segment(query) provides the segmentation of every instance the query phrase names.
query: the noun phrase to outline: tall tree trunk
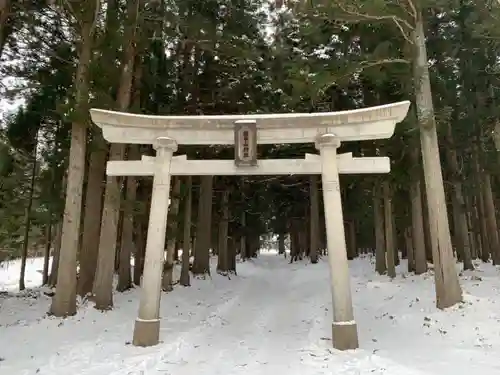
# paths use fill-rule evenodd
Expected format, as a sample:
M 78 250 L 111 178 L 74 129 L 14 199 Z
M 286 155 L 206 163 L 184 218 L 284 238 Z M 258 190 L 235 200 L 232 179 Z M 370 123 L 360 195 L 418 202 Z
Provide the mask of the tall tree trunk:
M 148 217 L 141 213 L 136 219 L 134 223 L 134 228 L 136 239 L 135 253 L 133 254 L 134 258 L 133 281 L 135 285 L 140 286 L 141 284 L 141 279 L 143 271 L 146 242 L 146 233 L 147 219 Z
M 421 198 L 422 210 L 422 217 L 424 232 L 424 237 L 425 251 L 427 262 L 433 263 L 433 251 L 431 237 L 431 229 L 430 225 L 428 203 L 426 191 L 425 186 L 425 178 L 422 173 L 422 179 L 420 185 Z
M 168 232 L 166 254 L 166 259 L 164 263 L 162 282 L 162 290 L 168 292 L 173 290 L 173 278 L 174 258 L 174 254 L 178 228 L 179 207 L 180 203 L 181 181 L 179 177 L 174 177 L 172 184 L 173 188 L 172 189 L 168 223 Z
M 476 189 L 478 190 L 476 202 L 477 202 L 477 210 L 480 227 L 481 251 L 481 259 L 485 262 L 489 262 L 490 258 L 491 250 L 490 236 L 488 234 L 487 215 L 486 215 L 484 191 L 482 187 L 480 179 L 478 177 Z
M 44 258 L 44 262 L 42 278 L 42 285 L 50 285 L 50 259 L 53 241 L 53 213 L 54 205 L 49 203 L 48 208 L 47 217 L 48 215 L 47 221 L 45 225 L 45 241 Z M 55 183 L 53 183 L 50 188 L 50 198 L 59 198 L 60 192 L 56 187 Z M 51 175 L 52 179 L 55 179 L 54 169 L 51 169 Z M 53 257 L 52 264 L 55 262 Z
M 86 19 L 82 21 L 78 66 L 75 79 L 75 94 L 76 117 L 72 124 L 70 146 L 66 196 L 61 238 L 61 248 L 57 276 L 57 290 L 52 301 L 50 313 L 56 316 L 61 317 L 76 314 L 77 258 L 79 247 L 80 226 L 84 179 L 85 175 L 87 131 L 88 119 L 89 85 L 89 70 L 94 42 L 95 16 L 97 12 L 94 6 L 101 6 L 101 2 L 90 2 L 85 12 Z
M 427 262 L 425 238 L 424 219 L 420 178 L 415 178 L 410 187 L 411 204 L 412 232 L 411 234 L 413 246 L 415 267 L 415 274 L 419 275 L 427 272 Z
M 375 268 L 377 273 L 381 275 L 385 274 L 387 270 L 386 255 L 385 232 L 383 199 L 380 188 L 376 187 L 373 194 L 374 219 L 375 229 L 375 247 L 376 245 L 375 253 L 376 261 Z
M 479 233 L 479 223 L 476 217 L 476 209 L 472 202 L 472 198 L 466 193 L 464 196 L 466 205 L 467 221 L 469 229 L 470 227 L 469 238 L 469 242 L 471 246 L 471 258 L 476 260 L 480 252 L 480 239 L 478 235 Z
M 92 145 L 93 149 L 90 156 L 90 160 L 88 172 L 88 178 L 85 201 L 83 225 L 83 233 L 80 254 L 80 267 L 78 285 L 78 295 L 84 296 L 92 292 L 92 289 L 97 263 L 99 236 L 101 224 L 102 198 L 104 190 L 104 181 L 106 165 L 107 151 L 107 147 L 101 133 L 97 130 Z
M 119 259 L 118 278 L 117 291 L 122 292 L 131 288 L 132 287 L 131 266 L 131 256 L 137 252 L 134 239 L 134 206 L 136 202 L 137 194 L 137 182 L 135 177 L 130 176 L 126 178 L 125 189 L 125 202 L 123 214 Z M 140 160 L 139 145 L 130 145 L 128 152 L 128 160 Z
M 393 254 L 394 262 L 395 266 L 399 266 L 400 262 L 399 256 L 399 252 L 398 231 L 396 223 L 396 215 L 394 206 L 391 202 L 392 211 L 391 220 L 392 218 L 392 223 L 393 243 L 393 247 L 394 249 Z M 392 185 L 390 185 L 391 197 L 391 201 L 392 203 L 392 198 L 395 194 L 394 190 Z
M 484 198 L 484 202 L 488 232 L 488 235 L 493 263 L 495 265 L 500 265 L 500 246 L 498 234 L 498 229 L 496 217 L 496 213 L 492 189 L 491 182 L 491 178 L 488 172 L 483 172 L 483 182 Z
M 462 255 L 464 269 L 469 270 L 473 270 L 474 268 L 472 261 L 470 244 L 469 239 L 469 230 L 467 221 L 465 201 L 463 196 L 462 177 L 458 164 L 456 152 L 454 146 L 453 136 L 450 122 L 447 122 L 446 128 L 447 136 L 447 140 L 450 146 L 446 148 L 446 152 L 451 174 L 452 174 L 453 194 L 452 200 L 454 220 L 456 231 L 457 247 L 460 249 L 456 250 Z
M 260 237 L 259 233 L 251 232 L 249 236 L 247 238 L 247 248 L 249 251 L 249 256 L 253 258 L 256 258 L 260 249 Z M 300 238 L 305 234 L 299 230 L 298 233 L 299 244 L 304 244 L 304 241 Z M 304 251 L 304 247 L 299 245 L 300 251 L 300 255 L 302 255 Z
M 61 250 L 62 232 L 62 225 L 63 225 L 62 221 L 58 221 L 60 222 L 55 223 L 53 233 L 54 231 L 54 245 L 52 262 L 48 282 L 48 286 L 55 287 L 57 283 L 58 272 L 60 255 Z M 66 190 L 67 174 L 67 170 L 62 178 L 61 185 L 61 189 L 59 193 L 61 193 Z
M 407 251 L 407 257 L 408 267 L 407 265 L 408 272 L 414 272 L 415 270 L 414 244 L 412 238 L 412 227 L 407 227 L 405 230 L 404 235 L 405 243 Z
M 476 145 L 473 150 L 472 158 L 474 174 L 474 185 L 476 193 L 475 206 L 477 214 L 477 219 L 479 222 L 479 232 L 481 241 L 481 259 L 485 262 L 489 261 L 491 250 L 491 239 L 488 233 L 487 214 L 485 204 L 485 191 L 483 187 L 482 174 L 479 159 L 479 149 Z
M 190 286 L 190 276 L 189 271 L 190 261 L 191 239 L 191 232 L 192 210 L 192 176 L 187 176 L 186 181 L 186 195 L 184 207 L 183 239 L 182 248 L 182 265 L 180 279 L 180 284 L 183 286 Z
M 242 230 L 240 240 L 240 261 L 243 261 L 248 258 L 247 239 L 247 230 L 246 217 L 246 213 L 244 210 L 241 214 L 241 224 Z
M 141 278 L 143 271 L 143 262 L 145 254 L 146 238 L 146 234 L 144 229 L 149 219 L 147 214 L 143 213 L 138 214 L 134 209 L 133 220 L 133 230 L 132 241 L 134 246 L 132 246 L 132 254 L 134 261 L 133 274 L 132 276 L 134 285 L 140 286 L 141 282 Z M 139 56 L 136 56 L 135 71 L 134 75 L 133 90 L 131 97 L 131 104 L 134 112 L 140 112 L 141 108 L 141 94 L 143 70 L 144 69 Z M 148 191 L 146 195 L 144 189 L 139 189 L 145 184 L 141 183 L 142 179 L 134 177 L 135 189 L 132 198 L 126 198 L 126 205 L 135 207 L 136 202 L 143 202 L 149 208 L 148 201 L 151 196 Z M 138 159 L 141 159 L 141 153 L 140 146 L 136 145 L 131 145 L 130 150 L 133 154 L 128 156 Z M 131 177 L 131 176 L 126 179 L 128 184 Z
M 318 259 L 320 235 L 320 227 L 319 229 L 320 221 L 319 199 L 318 180 L 318 176 L 313 174 L 310 178 L 310 255 L 311 263 L 317 263 Z M 284 242 L 283 247 L 284 249 Z
M 54 248 L 53 256 L 50 274 L 49 279 L 49 286 L 54 287 L 56 286 L 57 282 L 60 254 L 61 250 L 62 230 L 62 222 L 60 222 L 55 225 Z
M 120 253 L 122 236 L 123 222 L 124 217 L 123 213 L 123 209 L 120 207 L 120 209 L 118 215 L 117 232 L 115 244 L 115 253 L 114 268 L 114 272 L 117 273 L 119 269 Z M 126 190 L 125 186 L 121 185 L 120 188 L 120 205 L 121 207 L 121 203 L 125 198 L 125 190 Z
M 197 225 L 195 255 L 192 270 L 193 274 L 198 275 L 210 274 L 210 255 L 211 233 L 212 202 L 213 186 L 213 176 L 202 176 L 201 178 Z
M 383 191 L 384 219 L 386 253 L 387 271 L 389 278 L 396 278 L 395 260 L 394 253 L 395 251 L 393 219 L 392 194 L 390 185 L 388 181 L 384 181 L 382 189 Z
M 414 64 L 414 79 L 416 100 L 417 116 L 419 121 L 423 163 L 427 195 L 433 257 L 435 272 L 436 304 L 438 308 L 446 308 L 462 301 L 462 292 L 456 272 L 448 220 L 446 203 L 437 136 L 429 73 L 422 12 L 418 3 L 418 7 L 414 39 L 414 49 L 415 53 Z
M 221 217 L 219 222 L 218 245 L 218 255 L 217 272 L 223 275 L 227 275 L 229 268 L 228 245 L 228 238 L 229 216 L 229 190 L 230 189 L 226 188 L 223 193 L 221 204 Z
M 50 254 L 52 242 L 52 208 L 50 204 L 48 214 L 49 220 L 45 227 L 45 239 L 44 260 L 42 278 L 42 285 L 48 285 L 49 279 L 49 266 Z
M 174 253 L 174 257 L 173 259 L 175 264 L 178 264 L 179 262 L 179 250 L 181 249 L 182 241 L 180 236 L 176 236 L 175 248 Z
M 38 134 L 35 141 L 35 148 L 33 153 L 32 170 L 31 169 L 30 187 L 28 195 L 28 199 L 27 206 L 25 210 L 25 216 L 24 231 L 22 252 L 19 285 L 19 290 L 25 290 L 25 278 L 26 264 L 28 255 L 29 241 L 29 235 L 31 227 L 31 214 L 33 202 L 34 191 L 36 178 L 37 162 L 37 155 Z
M 106 183 L 101 224 L 97 266 L 93 289 L 95 308 L 101 310 L 107 310 L 113 308 L 113 280 L 120 207 L 122 178 L 107 176 Z M 130 105 L 135 62 L 139 9 L 142 0 L 130 0 L 127 4 L 127 24 L 125 28 L 124 43 L 124 55 L 122 63 L 120 81 L 117 98 L 117 106 L 120 111 L 126 111 Z M 111 144 L 110 160 L 123 160 L 125 153 L 125 144 Z
M 121 183 L 122 179 L 120 177 L 108 176 L 106 180 L 103 207 L 102 211 L 97 263 L 93 287 L 93 292 L 95 304 L 95 308 L 101 310 L 110 310 L 113 306 L 113 300 L 112 296 L 113 288 L 113 278 L 115 269 L 117 240 L 120 211 L 121 189 Z M 125 146 L 121 144 L 112 144 L 110 150 L 110 160 L 123 160 L 125 153 Z
M 286 233 L 283 232 L 278 234 L 278 253 L 281 254 L 285 255 L 286 258 L 285 250 L 286 252 L 285 245 L 285 239 Z
M 229 238 L 230 242 L 230 244 L 228 247 L 228 273 L 235 274 L 236 276 L 236 256 L 238 245 L 236 237 L 233 236 Z
M 11 0 L 0 0 L 0 57 L 2 57 L 3 50 L 6 44 L 8 36 L 11 34 L 12 30 L 11 25 L 12 19 L 11 4 Z
M 345 238 L 347 239 L 347 244 L 348 260 L 352 260 L 352 259 L 356 258 L 357 254 L 356 230 L 356 225 L 354 220 L 350 220 L 347 224 L 345 230 L 346 228 L 346 234 Z

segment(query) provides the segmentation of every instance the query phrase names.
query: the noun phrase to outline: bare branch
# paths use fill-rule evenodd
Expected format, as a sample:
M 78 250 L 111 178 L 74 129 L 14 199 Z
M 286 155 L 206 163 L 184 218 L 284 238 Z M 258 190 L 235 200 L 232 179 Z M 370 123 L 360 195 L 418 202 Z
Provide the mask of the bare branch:
M 68 11 L 74 18 L 77 22 L 78 24 L 79 22 L 77 15 L 72 6 L 69 0 L 63 0 L 63 1 L 65 4 Z
M 410 14 L 415 22 L 417 19 L 418 13 L 415 4 L 414 5 L 413 0 L 407 0 L 408 4 L 411 9 L 411 13 Z
M 408 40 L 407 35 L 404 31 L 403 25 L 409 30 L 414 30 L 414 26 L 413 26 L 407 21 L 401 18 L 394 15 L 372 15 L 351 10 L 347 9 L 341 4 L 337 2 L 337 5 L 342 11 L 351 16 L 356 17 L 356 21 L 370 20 L 377 21 L 393 21 L 403 33 L 403 35 L 407 41 Z
M 405 59 L 392 59 L 383 59 L 375 61 L 366 61 L 362 62 L 353 70 L 345 74 L 340 76 L 339 79 L 342 79 L 354 74 L 358 74 L 369 68 L 381 65 L 400 63 L 401 64 L 410 64 L 411 62 Z M 318 90 L 320 93 L 324 94 L 329 87 L 331 87 L 334 82 L 330 82 L 322 88 Z
M 96 2 L 94 12 L 94 14 L 92 26 L 90 30 L 90 35 L 93 36 L 97 25 L 98 17 L 99 19 L 99 14 L 101 7 L 101 0 L 95 0 Z
M 394 18 L 393 21 L 397 27 L 400 31 L 400 32 L 403 37 L 409 44 L 413 44 L 413 42 L 411 39 L 406 33 L 402 25 Z

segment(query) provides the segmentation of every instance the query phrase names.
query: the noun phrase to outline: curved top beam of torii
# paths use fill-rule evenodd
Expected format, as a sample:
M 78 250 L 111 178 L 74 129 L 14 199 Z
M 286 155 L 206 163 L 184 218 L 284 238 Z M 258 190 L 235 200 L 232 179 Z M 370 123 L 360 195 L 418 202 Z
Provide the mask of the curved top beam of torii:
M 406 117 L 410 104 L 409 100 L 396 103 L 353 110 L 332 112 L 234 115 L 160 116 L 135 114 L 98 109 L 90 109 L 92 121 L 103 130 L 103 136 L 109 142 L 118 143 L 153 144 L 158 137 L 168 137 L 173 139 L 179 144 L 191 145 L 218 144 L 234 144 L 234 127 L 237 122 L 255 122 L 257 127 L 257 144 L 302 143 L 314 142 L 319 134 L 333 133 L 342 141 L 352 141 L 389 138 L 394 134 L 395 125 Z

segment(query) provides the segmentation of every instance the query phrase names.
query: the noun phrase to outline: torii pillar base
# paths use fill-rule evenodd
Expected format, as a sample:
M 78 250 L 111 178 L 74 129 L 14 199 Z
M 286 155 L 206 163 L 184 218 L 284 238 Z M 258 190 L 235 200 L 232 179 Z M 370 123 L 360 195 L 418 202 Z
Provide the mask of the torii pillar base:
M 160 321 L 159 319 L 155 320 L 146 320 L 136 319 L 134 328 L 133 341 L 133 346 L 146 347 L 153 346 L 159 344 Z
M 359 346 L 357 330 L 357 326 L 355 322 L 351 322 L 339 324 L 334 322 L 332 325 L 332 339 L 334 348 L 340 350 L 350 350 L 357 349 Z

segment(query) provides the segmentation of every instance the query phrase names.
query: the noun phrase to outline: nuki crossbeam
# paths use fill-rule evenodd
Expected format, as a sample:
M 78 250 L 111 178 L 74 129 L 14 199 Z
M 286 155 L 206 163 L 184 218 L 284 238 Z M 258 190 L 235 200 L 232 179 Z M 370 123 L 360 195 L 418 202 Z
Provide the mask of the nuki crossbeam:
M 321 174 L 321 164 L 319 155 L 307 154 L 305 159 L 274 159 L 258 160 L 257 166 L 237 167 L 232 160 L 187 160 L 185 155 L 173 157 L 171 163 L 170 174 L 176 176 L 223 175 L 302 175 Z M 390 159 L 386 157 L 354 157 L 350 154 L 341 154 L 337 156 L 338 169 L 340 174 L 357 174 L 390 173 Z M 141 160 L 109 161 L 107 165 L 107 176 L 153 176 L 157 167 L 154 157 L 148 156 Z

